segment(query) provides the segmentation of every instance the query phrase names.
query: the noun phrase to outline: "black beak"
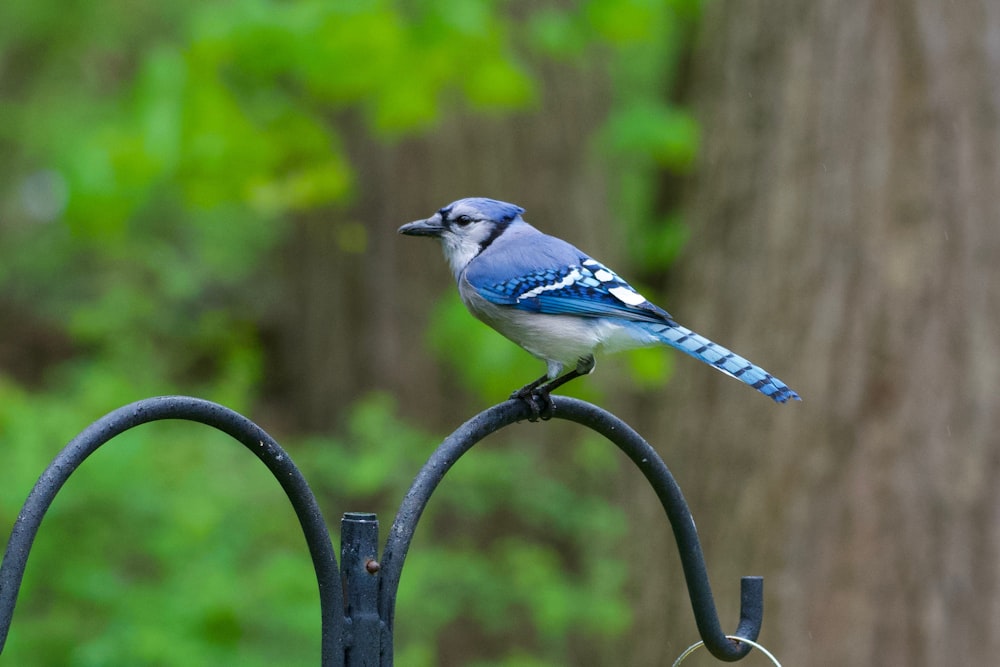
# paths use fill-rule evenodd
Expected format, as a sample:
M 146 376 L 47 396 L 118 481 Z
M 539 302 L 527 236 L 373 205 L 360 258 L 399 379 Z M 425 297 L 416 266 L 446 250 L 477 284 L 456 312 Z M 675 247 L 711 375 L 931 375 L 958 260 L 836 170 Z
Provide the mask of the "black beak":
M 399 228 L 398 233 L 406 235 L 417 236 L 440 237 L 444 230 L 439 217 L 435 215 L 428 219 L 411 222 Z

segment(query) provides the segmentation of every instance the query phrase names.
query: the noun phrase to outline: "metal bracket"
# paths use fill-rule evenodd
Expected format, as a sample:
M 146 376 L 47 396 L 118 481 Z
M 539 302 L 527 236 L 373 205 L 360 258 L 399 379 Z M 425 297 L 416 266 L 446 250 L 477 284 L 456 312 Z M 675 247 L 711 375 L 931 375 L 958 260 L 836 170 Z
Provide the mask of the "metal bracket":
M 138 425 L 171 418 L 210 425 L 242 443 L 267 466 L 289 498 L 303 530 L 318 579 L 322 620 L 321 663 L 324 667 L 392 665 L 395 600 L 405 558 L 420 516 L 437 486 L 456 461 L 487 435 L 532 416 L 526 402 L 510 399 L 471 418 L 441 443 L 414 479 L 392 524 L 381 559 L 377 559 L 378 523 L 374 514 L 348 513 L 342 518 L 342 572 L 338 567 L 327 527 L 315 496 L 288 454 L 262 429 L 242 415 L 220 405 L 197 398 L 170 396 L 146 399 L 120 408 L 89 425 L 56 456 L 32 489 L 12 529 L 0 569 L 0 653 L 5 643 L 30 550 L 46 510 L 69 477 L 90 454 L 114 437 Z M 737 661 L 753 650 L 750 644 L 729 639 L 720 626 L 694 521 L 678 485 L 657 452 L 629 426 L 603 409 L 580 400 L 553 395 L 554 417 L 572 421 L 598 432 L 619 447 L 641 471 L 658 496 L 670 522 L 677 544 L 697 626 L 704 644 L 715 657 L 724 661 Z M 733 635 L 756 641 L 763 618 L 763 580 L 759 577 L 743 577 L 741 584 L 741 618 Z

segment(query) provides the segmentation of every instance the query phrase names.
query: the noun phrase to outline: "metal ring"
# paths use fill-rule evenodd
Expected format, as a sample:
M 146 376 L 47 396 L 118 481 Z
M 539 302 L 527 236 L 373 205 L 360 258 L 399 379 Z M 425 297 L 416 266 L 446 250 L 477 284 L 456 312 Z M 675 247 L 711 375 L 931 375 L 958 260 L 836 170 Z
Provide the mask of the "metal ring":
M 752 640 L 734 635 L 726 635 L 727 639 L 747 644 L 763 653 L 777 667 L 782 667 L 776 657 L 760 644 Z M 671 667 L 677 667 L 691 654 L 704 645 L 704 641 L 699 641 L 686 649 L 677 659 Z

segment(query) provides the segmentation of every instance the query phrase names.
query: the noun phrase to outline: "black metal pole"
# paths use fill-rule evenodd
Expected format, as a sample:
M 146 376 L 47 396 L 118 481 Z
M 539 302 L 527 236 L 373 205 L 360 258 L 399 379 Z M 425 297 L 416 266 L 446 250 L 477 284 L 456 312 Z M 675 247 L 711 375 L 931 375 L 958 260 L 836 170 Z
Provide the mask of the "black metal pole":
M 0 569 L 0 652 L 6 640 L 30 548 L 46 511 L 70 475 L 93 451 L 117 435 L 140 424 L 165 419 L 179 419 L 203 423 L 223 431 L 251 450 L 269 469 L 285 491 L 300 521 L 313 561 L 319 587 L 322 619 L 321 655 L 323 667 L 391 665 L 393 660 L 392 635 L 396 596 L 403 564 L 419 518 L 437 485 L 459 457 L 490 433 L 532 416 L 526 402 L 510 400 L 476 415 L 443 441 L 417 475 L 396 516 L 387 539 L 381 564 L 377 560 L 378 523 L 374 514 L 346 513 L 342 521 L 343 573 L 342 581 L 328 532 L 315 497 L 289 456 L 268 434 L 243 416 L 212 402 L 186 397 L 160 397 L 132 403 L 99 419 L 70 442 L 42 474 L 17 517 Z M 726 639 L 719 622 L 695 526 L 680 489 L 658 453 L 629 426 L 606 411 L 583 401 L 554 396 L 555 416 L 584 425 L 607 437 L 635 463 L 656 492 L 671 524 L 676 539 L 699 633 L 710 652 L 724 662 L 743 658 L 752 648 L 748 643 Z M 760 577 L 743 577 L 741 592 L 741 618 L 734 635 L 754 641 L 758 636 L 763 616 L 763 583 Z
M 346 667 L 378 667 L 381 663 L 381 650 L 383 625 L 379 617 L 377 600 L 380 566 L 377 560 L 378 552 L 378 523 L 375 513 L 345 513 L 342 519 L 341 530 L 342 543 L 341 552 L 342 576 L 346 602 L 345 613 L 346 617 L 345 662 Z

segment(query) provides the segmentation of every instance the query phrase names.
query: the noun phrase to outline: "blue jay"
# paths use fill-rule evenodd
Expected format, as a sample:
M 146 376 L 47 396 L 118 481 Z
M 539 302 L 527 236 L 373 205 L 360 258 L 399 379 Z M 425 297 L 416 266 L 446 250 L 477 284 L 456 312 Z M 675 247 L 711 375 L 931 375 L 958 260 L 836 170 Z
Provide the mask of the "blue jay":
M 464 304 L 473 315 L 547 364 L 547 374 L 511 394 L 529 403 L 535 418 L 552 416 L 551 391 L 571 380 L 593 372 L 597 352 L 611 352 L 665 343 L 745 383 L 779 403 L 801 398 L 781 381 L 745 359 L 676 323 L 668 313 L 650 302 L 607 267 L 565 241 L 542 233 L 522 219 L 523 207 L 487 198 L 465 198 L 447 205 L 428 218 L 401 226 L 399 234 L 439 238 Z

